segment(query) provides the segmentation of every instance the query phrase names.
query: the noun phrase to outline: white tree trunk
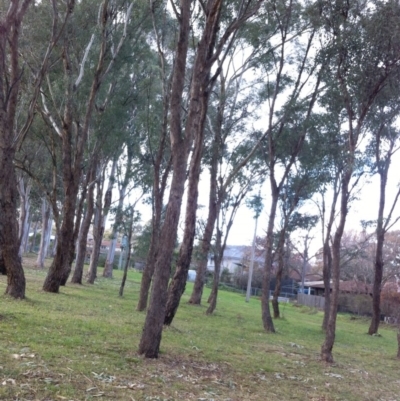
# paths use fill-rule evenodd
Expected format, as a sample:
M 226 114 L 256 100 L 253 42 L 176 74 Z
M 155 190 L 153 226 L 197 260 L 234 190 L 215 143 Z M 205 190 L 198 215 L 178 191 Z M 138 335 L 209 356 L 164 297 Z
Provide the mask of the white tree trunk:
M 40 244 L 38 255 L 36 263 L 36 266 L 40 268 L 44 268 L 44 261 L 46 256 L 48 252 L 50 242 L 52 225 L 52 210 L 50 205 L 44 197 L 42 200 L 42 228 Z
M 29 217 L 30 205 L 30 193 L 32 185 L 29 179 L 25 186 L 25 182 L 24 179 L 25 178 L 21 177 L 18 183 L 18 190 L 20 197 L 20 206 L 19 229 L 19 239 L 20 243 L 19 250 L 19 256 L 21 257 L 26 247 L 28 235 L 29 235 L 28 228 Z

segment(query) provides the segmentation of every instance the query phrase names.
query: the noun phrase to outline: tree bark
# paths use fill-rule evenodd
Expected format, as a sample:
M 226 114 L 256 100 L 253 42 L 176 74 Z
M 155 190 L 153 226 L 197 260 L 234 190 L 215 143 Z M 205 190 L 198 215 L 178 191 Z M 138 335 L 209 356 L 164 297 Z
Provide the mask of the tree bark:
M 181 109 L 182 95 L 185 83 L 186 61 L 190 30 L 190 12 L 191 0 L 182 0 L 180 8 L 180 21 L 179 36 L 176 49 L 172 82 L 170 107 L 171 113 L 170 127 L 171 135 L 171 145 L 173 165 L 173 173 L 167 209 L 165 218 L 160 235 L 157 258 L 154 271 L 154 282 L 152 288 L 150 302 L 139 346 L 139 354 L 143 354 L 149 358 L 158 358 L 167 297 L 167 288 L 173 251 L 175 244 L 186 175 L 186 169 L 188 153 L 190 142 L 190 133 L 186 132 L 186 141 L 181 132 Z
M 14 132 L 15 120 L 18 102 L 21 73 L 19 65 L 19 37 L 22 19 L 32 0 L 26 0 L 22 2 L 16 0 L 11 2 L 6 13 L 0 16 L 0 52 L 2 60 L 0 64 L 0 247 L 4 264 L 4 268 L 7 274 L 7 283 L 6 294 L 16 298 L 25 298 L 25 278 L 19 254 L 19 247 L 20 243 L 18 235 L 17 212 L 16 208 L 18 195 L 17 184 L 13 163 L 15 153 Z
M 340 221 L 336 230 L 332 247 L 332 290 L 330 302 L 330 308 L 327 326 L 325 336 L 325 340 L 321 348 L 321 359 L 326 362 L 331 363 L 333 362 L 333 357 L 332 352 L 335 339 L 336 323 L 339 293 L 340 271 L 340 255 L 341 239 L 343 235 L 348 210 L 349 190 L 349 185 L 352 175 L 352 169 L 350 166 L 347 171 L 343 175 L 341 185 Z M 348 164 L 352 167 L 352 162 Z
M 51 213 L 51 207 L 48 203 L 44 197 L 42 200 L 42 230 L 41 234 L 40 245 L 38 255 L 36 262 L 36 267 L 43 269 L 44 267 L 44 261 L 47 254 L 50 241 L 51 233 L 52 220 Z
M 26 284 L 24 274 L 19 255 L 19 242 L 16 205 L 18 193 L 16 186 L 16 178 L 13 164 L 14 152 L 12 148 L 8 147 L 3 138 L 7 135 L 5 124 L 3 110 L 0 110 L 0 247 L 7 276 L 7 283 L 6 294 L 16 298 L 25 298 L 25 288 Z
M 270 177 L 272 193 L 271 205 L 268 224 L 267 231 L 266 255 L 265 259 L 264 268 L 264 273 L 262 287 L 262 295 L 261 299 L 262 313 L 262 318 L 264 329 L 268 332 L 273 332 L 274 334 L 275 330 L 270 311 L 269 302 L 270 283 L 272 270 L 273 257 L 272 253 L 273 245 L 273 230 L 278 200 L 278 194 L 275 181 L 272 174 Z
M 127 273 L 129 266 L 131 258 L 131 252 L 132 248 L 131 241 L 132 243 L 133 223 L 133 215 L 134 211 L 132 207 L 131 206 L 130 213 L 130 219 L 128 229 L 128 237 L 127 254 L 126 261 L 125 261 L 123 277 L 121 283 L 119 292 L 119 296 L 122 297 L 127 277 Z
M 400 360 L 400 329 L 397 334 L 397 341 L 398 347 L 397 358 L 399 358 Z
M 276 274 L 275 288 L 274 290 L 272 302 L 273 312 L 274 318 L 280 318 L 279 303 L 278 298 L 279 298 L 284 267 L 284 249 L 286 230 L 284 227 L 280 232 L 277 246 L 278 262 L 278 266 Z
M 90 262 L 87 283 L 93 284 L 97 276 L 97 270 L 100 253 L 101 244 L 103 239 L 104 232 L 107 219 L 112 200 L 112 190 L 114 183 L 117 160 L 114 160 L 112 165 L 107 189 L 104 196 L 104 204 L 102 204 L 103 187 L 105 178 L 105 174 L 104 172 L 101 184 L 98 180 L 97 191 L 97 195 L 95 217 L 93 227 L 94 242 Z
M 386 189 L 388 174 L 390 163 L 390 157 L 388 156 L 384 163 L 383 167 L 379 165 L 379 157 L 377 156 L 378 171 L 380 178 L 380 195 L 376 233 L 377 239 L 375 257 L 375 263 L 372 300 L 372 317 L 368 332 L 369 335 L 376 334 L 379 328 L 381 311 L 380 304 L 382 283 L 384 266 L 383 254 L 383 250 L 386 228 L 385 230 L 384 216 L 386 197 Z M 379 152 L 378 148 L 377 152 Z
M 201 304 L 202 295 L 207 271 L 208 256 L 210 251 L 212 236 L 220 207 L 220 202 L 218 202 L 217 189 L 217 180 L 219 152 L 219 142 L 217 142 L 215 137 L 215 142 L 212 151 L 212 157 L 210 171 L 210 191 L 209 196 L 207 221 L 201 242 L 201 248 L 200 257 L 197 268 L 197 273 L 192 293 L 189 302 L 190 304 L 199 305 Z
M 118 231 L 122 222 L 123 205 L 125 198 L 126 191 L 129 184 L 133 157 L 133 153 L 132 144 L 127 144 L 127 150 L 128 158 L 126 167 L 125 174 L 123 181 L 119 189 L 119 197 L 115 220 L 113 227 L 112 236 L 112 242 L 108 251 L 104 269 L 103 272 L 103 277 L 112 278 L 116 244 L 117 242 Z
M 93 215 L 94 207 L 94 181 L 96 177 L 97 167 L 97 163 L 93 163 L 91 167 L 89 181 L 89 187 L 87 191 L 86 198 L 86 211 L 85 216 L 83 220 L 78 237 L 78 248 L 74 272 L 71 282 L 77 284 L 82 284 L 82 280 L 85 260 L 86 260 L 87 243 L 87 238 Z
M 165 325 L 170 325 L 175 315 L 179 305 L 181 297 L 185 290 L 188 272 L 190 265 L 192 256 L 194 239 L 196 232 L 196 221 L 198 201 L 198 190 L 201 168 L 201 162 L 203 153 L 204 133 L 204 124 L 206 116 L 208 103 L 208 92 L 203 92 L 199 100 L 200 104 L 200 113 L 196 129 L 196 136 L 194 144 L 194 149 L 190 164 L 188 192 L 186 210 L 184 235 L 182 244 L 180 250 L 176 270 L 168 291 L 168 297 L 164 322 Z
M 32 185 L 29 181 L 25 184 L 25 181 L 23 177 L 20 177 L 18 181 L 18 189 L 20 201 L 20 206 L 19 229 L 19 238 L 20 244 L 19 253 L 19 257 L 22 258 L 22 256 L 25 251 L 27 245 L 27 241 L 29 237 L 29 229 L 30 207 L 30 193 Z
M 217 235 L 215 247 L 216 247 L 214 255 L 214 259 L 215 265 L 213 283 L 212 289 L 208 300 L 209 306 L 206 311 L 207 316 L 208 315 L 212 314 L 215 310 L 217 303 L 218 292 L 220 280 L 221 266 L 222 259 L 223 253 L 221 244 L 222 240 L 222 232 L 218 227 L 217 231 Z

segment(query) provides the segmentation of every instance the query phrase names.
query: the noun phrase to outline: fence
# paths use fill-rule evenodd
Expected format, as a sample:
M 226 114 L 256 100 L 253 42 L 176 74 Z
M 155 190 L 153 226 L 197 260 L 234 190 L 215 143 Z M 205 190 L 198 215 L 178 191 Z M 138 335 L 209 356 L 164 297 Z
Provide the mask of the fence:
M 324 297 L 312 295 L 302 294 L 299 293 L 297 296 L 297 300 L 299 304 L 305 305 L 309 307 L 312 307 L 320 309 L 324 309 L 325 299 Z

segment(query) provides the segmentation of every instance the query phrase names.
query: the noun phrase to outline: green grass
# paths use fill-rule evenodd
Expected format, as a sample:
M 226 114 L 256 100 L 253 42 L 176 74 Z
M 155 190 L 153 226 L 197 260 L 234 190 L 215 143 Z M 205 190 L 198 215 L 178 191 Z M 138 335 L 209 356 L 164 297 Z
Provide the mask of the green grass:
M 136 354 L 145 315 L 135 311 L 141 275 L 130 271 L 123 298 L 117 297 L 122 273 L 116 271 L 112 280 L 99 278 L 95 285 L 78 286 L 69 284 L 57 294 L 44 293 L 41 288 L 46 272 L 29 268 L 29 259 L 25 259 L 27 282 L 27 299 L 19 302 L 1 295 L 0 314 L 0 400 L 275 400 L 312 400 L 317 401 L 352 400 L 400 400 L 400 361 L 395 358 L 397 348 L 395 328 L 383 326 L 379 336 L 366 336 L 369 320 L 361 319 L 351 320 L 349 315 L 339 315 L 334 351 L 335 364 L 328 365 L 319 361 L 319 352 L 324 336 L 321 330 L 322 313 L 288 304 L 282 305 L 283 318 L 275 321 L 277 334 L 267 334 L 262 330 L 260 301 L 254 298 L 247 304 L 242 295 L 221 290 L 215 315 L 205 316 L 206 306 L 194 307 L 186 303 L 192 287 L 190 283 L 171 328 L 164 329 L 160 357 L 156 360 L 146 360 Z M 5 291 L 6 277 L 0 277 L 0 293 Z M 206 289 L 204 300 L 209 295 Z

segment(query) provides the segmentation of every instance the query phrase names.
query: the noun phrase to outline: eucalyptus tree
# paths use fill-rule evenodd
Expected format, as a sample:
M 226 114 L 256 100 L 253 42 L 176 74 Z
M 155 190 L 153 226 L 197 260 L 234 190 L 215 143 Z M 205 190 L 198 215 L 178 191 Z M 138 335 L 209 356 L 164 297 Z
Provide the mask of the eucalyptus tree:
M 172 75 L 173 43 L 174 33 L 176 26 L 167 9 L 167 3 L 156 8 L 152 6 L 151 11 L 153 27 L 152 37 L 156 45 L 157 51 L 157 65 L 154 61 L 153 64 L 158 66 L 158 75 L 152 74 L 152 84 L 148 86 L 146 104 L 146 112 L 143 120 L 143 131 L 147 133 L 148 160 L 151 167 L 150 175 L 153 179 L 151 197 L 152 216 L 151 223 L 151 238 L 141 282 L 140 292 L 137 310 L 142 311 L 146 309 L 151 282 L 154 272 L 162 221 L 163 202 L 172 165 L 172 160 L 169 147 L 168 136 L 168 125 L 170 101 L 170 93 Z
M 20 84 L 24 75 L 20 65 L 22 45 L 20 39 L 24 37 L 24 30 L 25 26 L 22 22 L 27 13 L 28 8 L 33 1 L 29 0 L 13 0 L 7 4 L 4 1 L 0 7 L 0 32 L 0 51 L 2 55 L 2 60 L 0 67 L 0 247 L 4 264 L 4 268 L 7 273 L 7 284 L 6 293 L 15 298 L 25 298 L 25 279 L 20 259 L 18 255 L 19 243 L 16 220 L 17 181 L 15 175 L 13 163 L 14 155 L 26 136 L 34 117 L 36 101 L 39 94 L 39 88 L 48 65 L 49 57 L 63 26 L 62 20 L 67 20 L 73 7 L 73 1 L 67 1 L 66 8 L 63 7 L 64 16 L 54 13 L 50 19 L 49 32 L 39 54 L 39 61 L 31 76 L 28 80 L 29 91 L 24 97 L 20 96 Z M 22 111 L 18 123 L 16 123 L 18 110 Z M 56 0 L 51 3 L 54 11 L 56 7 Z M 41 5 L 32 4 L 31 9 Z M 22 98 L 25 104 L 21 108 Z M 61 21 L 61 28 L 58 27 Z
M 242 77 L 251 67 L 251 61 L 258 50 L 250 51 L 250 55 L 243 56 L 245 44 L 243 40 L 237 39 L 237 43 L 233 45 L 229 56 L 224 63 L 219 63 L 220 74 L 210 99 L 211 106 L 207 116 L 206 133 L 207 133 L 205 154 L 201 157 L 209 167 L 210 175 L 210 185 L 209 204 L 207 220 L 201 242 L 201 249 L 194 289 L 189 303 L 200 304 L 204 283 L 204 276 L 215 223 L 225 197 L 236 177 L 251 159 L 255 153 L 260 140 L 253 141 L 246 138 L 253 128 L 246 127 L 246 123 L 250 125 L 251 118 L 256 119 L 255 113 L 258 97 L 249 92 L 254 91 L 257 86 L 258 80 L 246 80 Z M 189 191 L 186 208 L 184 235 L 178 258 L 176 271 L 169 287 L 165 324 L 170 324 L 177 310 L 180 300 L 185 288 L 186 280 L 192 256 L 195 233 L 196 211 L 193 204 L 193 200 L 197 195 L 200 169 L 197 173 L 189 176 Z M 191 167 L 199 169 L 192 162 Z M 249 131 L 245 136 L 242 131 Z M 247 142 L 245 147 L 242 142 Z
M 191 25 L 191 0 L 182 0 L 178 9 L 173 2 L 173 9 L 179 24 L 179 34 L 175 53 L 170 98 L 170 135 L 173 171 L 169 197 L 164 224 L 161 230 L 150 302 L 139 347 L 139 353 L 149 357 L 154 358 L 158 356 L 164 319 L 171 260 L 175 243 L 184 188 L 188 155 L 193 142 L 194 144 L 191 173 L 196 175 L 198 169 L 195 165 L 200 164 L 204 139 L 204 125 L 208 104 L 209 91 L 219 74 L 219 70 L 212 74 L 212 68 L 220 56 L 223 58 L 236 32 L 244 22 L 253 16 L 258 10 L 263 1 L 246 1 L 228 4 L 222 0 L 210 0 L 199 4 L 200 8 L 198 17 L 199 39 L 193 64 L 189 98 L 184 133 L 182 127 L 181 110 L 186 71 L 186 61 L 188 49 Z M 221 27 L 221 14 L 225 7 L 231 17 Z M 192 200 L 196 210 L 197 196 Z
M 381 313 L 380 306 L 382 283 L 385 262 L 384 257 L 384 251 L 385 235 L 400 218 L 393 215 L 400 195 L 400 188 L 399 184 L 393 200 L 387 205 L 386 193 L 390 167 L 393 157 L 400 147 L 400 132 L 393 122 L 399 115 L 400 110 L 397 99 L 398 88 L 397 84 L 399 77 L 397 76 L 389 81 L 390 85 L 382 91 L 380 98 L 376 103 L 375 112 L 371 113 L 371 125 L 372 136 L 369 148 L 373 162 L 372 167 L 374 172 L 378 174 L 380 183 L 379 190 L 379 204 L 376 225 L 376 249 L 374 259 L 374 272 L 372 306 L 372 317 L 369 329 L 368 334 L 377 334 L 379 326 Z
M 275 332 L 269 305 L 269 293 L 273 259 L 273 245 L 275 220 L 280 193 L 301 152 L 313 120 L 313 112 L 320 90 L 320 78 L 324 65 L 324 60 L 319 57 L 319 45 L 317 35 L 317 29 L 311 25 L 308 14 L 308 9 L 304 9 L 301 3 L 296 1 L 285 2 L 281 1 L 273 1 L 268 8 L 268 21 L 271 25 L 270 30 L 276 32 L 274 39 L 275 46 L 270 45 L 260 59 L 259 67 L 266 75 L 264 93 L 266 99 L 265 106 L 266 133 L 268 133 L 263 148 L 265 162 L 268 167 L 271 201 L 266 236 L 266 254 L 265 258 L 262 300 L 262 318 L 264 329 L 268 332 Z
M 319 166 L 314 164 L 307 164 L 307 160 L 303 158 L 300 166 L 295 165 L 293 170 L 288 175 L 279 195 L 279 204 L 281 220 L 277 243 L 274 251 L 277 264 L 275 276 L 275 287 L 272 298 L 273 318 L 280 318 L 279 301 L 279 297 L 281 289 L 281 285 L 285 263 L 285 246 L 291 233 L 297 229 L 310 230 L 317 222 L 317 217 L 306 213 L 302 213 L 299 211 L 306 201 L 311 198 L 322 183 L 322 178 L 319 172 Z M 308 163 L 312 162 L 311 158 L 308 158 Z
M 17 179 L 18 183 L 18 190 L 20 202 L 19 229 L 19 244 L 20 242 L 19 251 L 19 256 L 21 259 L 27 243 L 29 232 L 30 206 L 30 194 L 32 187 L 32 180 L 21 173 Z
M 243 201 L 252 189 L 254 185 L 259 185 L 263 177 L 262 171 L 257 173 L 254 163 L 249 163 L 247 167 L 239 172 L 229 186 L 222 191 L 218 191 L 218 213 L 216 221 L 216 227 L 215 242 L 212 251 L 214 258 L 214 268 L 213 283 L 210 295 L 208 299 L 209 306 L 206 311 L 207 315 L 212 314 L 215 310 L 217 303 L 218 292 L 220 280 L 221 266 L 223 257 L 230 231 L 232 227 L 237 212 Z
M 147 42 L 133 44 L 132 49 L 141 58 L 126 68 L 126 78 L 120 80 L 119 101 L 115 103 L 116 112 L 121 116 L 108 128 L 112 129 L 115 124 L 120 125 L 121 143 L 122 154 L 119 158 L 118 173 L 118 199 L 116 207 L 112 207 L 111 212 L 115 214 L 115 221 L 112 231 L 112 240 L 103 273 L 103 277 L 112 277 L 112 268 L 118 232 L 122 223 L 123 206 L 128 197 L 130 192 L 140 190 L 143 196 L 149 192 L 150 188 L 155 182 L 153 174 L 154 159 L 158 159 L 156 163 L 161 169 L 165 162 L 165 155 L 163 149 L 159 152 L 155 150 L 160 136 L 161 120 L 163 120 L 162 101 L 159 94 L 162 88 L 159 77 L 156 52 Z M 151 37 L 151 29 L 148 28 L 147 35 Z M 166 142 L 162 147 L 166 148 Z
M 318 10 L 318 15 L 322 16 L 321 23 L 325 29 L 326 46 L 331 62 L 324 79 L 330 94 L 330 104 L 337 103 L 348 129 L 341 128 L 342 140 L 345 150 L 343 162 L 344 166 L 340 181 L 340 215 L 336 231 L 333 238 L 332 249 L 332 287 L 330 311 L 326 331 L 325 340 L 321 348 L 321 359 L 327 362 L 333 362 L 332 352 L 335 336 L 338 297 L 339 291 L 341 239 L 344 231 L 350 199 L 351 187 L 350 183 L 357 168 L 357 154 L 362 136 L 366 129 L 366 120 L 375 102 L 382 90 L 387 84 L 391 75 L 397 72 L 400 54 L 396 51 L 399 41 L 399 6 L 397 2 L 389 2 L 385 3 L 375 2 L 373 7 L 367 7 L 366 2 L 356 1 L 345 2 L 339 1 L 331 5 L 323 4 Z
M 68 22 L 61 45 L 57 47 L 58 59 L 54 59 L 53 68 L 47 76 L 46 84 L 42 88 L 41 104 L 42 114 L 57 134 L 62 145 L 62 172 L 64 199 L 61 215 L 62 220 L 57 242 L 56 254 L 43 286 L 44 291 L 58 292 L 61 284 L 65 283 L 71 268 L 72 260 L 71 256 L 78 225 L 74 231 L 74 219 L 79 189 L 82 178 L 82 166 L 92 120 L 92 116 L 95 110 L 103 110 L 107 103 L 112 87 L 105 88 L 103 84 L 114 64 L 126 37 L 128 25 L 131 19 L 132 4 L 126 8 L 123 3 L 104 0 L 97 9 L 88 3 L 77 3 L 73 18 Z M 63 115 L 58 111 L 63 109 Z

